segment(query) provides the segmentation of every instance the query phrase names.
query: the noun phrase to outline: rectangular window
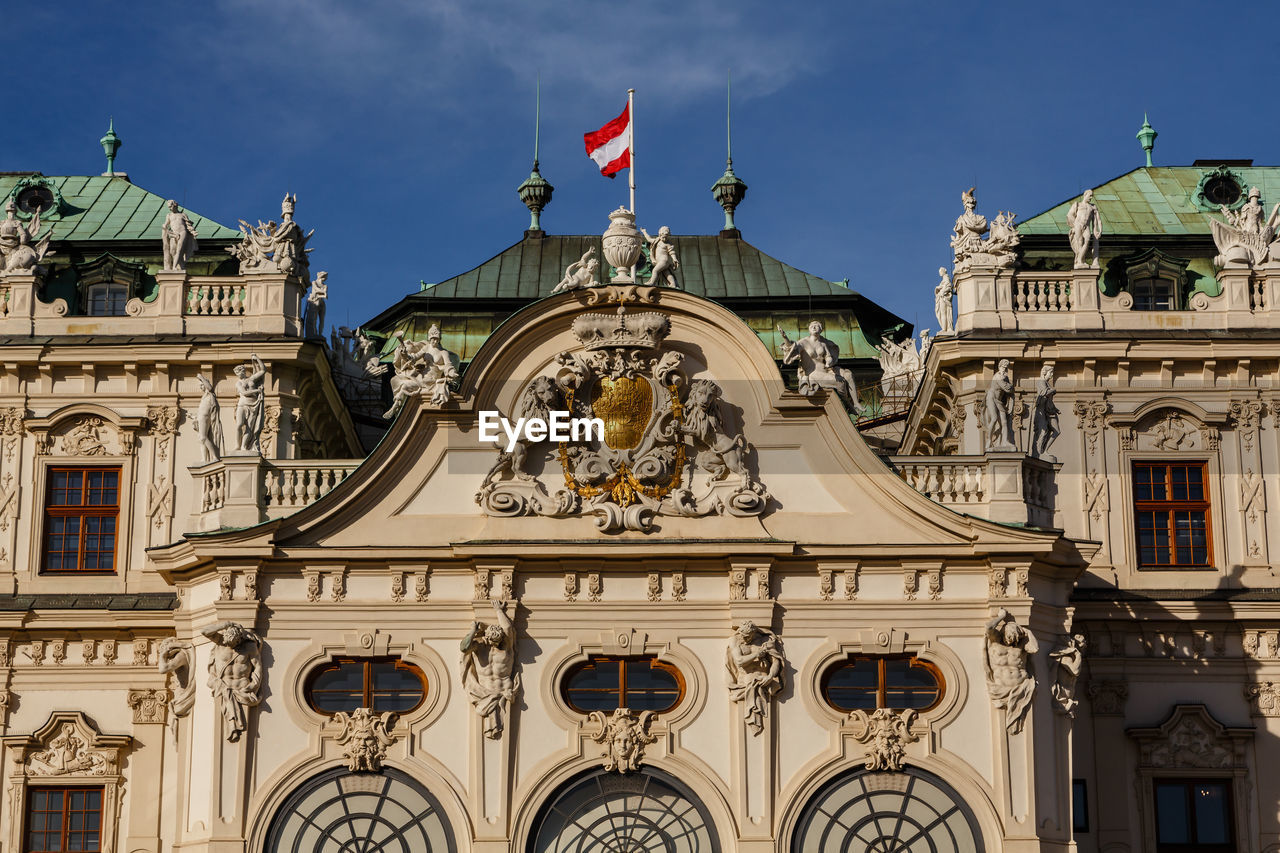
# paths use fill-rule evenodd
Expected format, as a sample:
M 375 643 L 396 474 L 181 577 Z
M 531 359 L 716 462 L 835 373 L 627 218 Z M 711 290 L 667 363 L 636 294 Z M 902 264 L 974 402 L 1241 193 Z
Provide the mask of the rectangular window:
M 1074 833 L 1089 833 L 1089 822 L 1086 779 L 1074 779 L 1072 783 L 1072 824 Z
M 1234 853 L 1232 807 L 1229 780 L 1179 780 L 1155 780 L 1154 785 L 1157 844 L 1157 853 Z
M 80 572 L 114 573 L 119 505 L 120 468 L 56 467 L 48 470 L 44 520 L 44 541 L 42 573 Z
M 28 791 L 23 853 L 97 853 L 101 850 L 102 788 L 66 787 L 43 787 L 32 787 Z
M 1139 567 L 1145 569 L 1211 568 L 1210 509 L 1205 461 L 1188 462 L 1133 462 L 1134 505 Z

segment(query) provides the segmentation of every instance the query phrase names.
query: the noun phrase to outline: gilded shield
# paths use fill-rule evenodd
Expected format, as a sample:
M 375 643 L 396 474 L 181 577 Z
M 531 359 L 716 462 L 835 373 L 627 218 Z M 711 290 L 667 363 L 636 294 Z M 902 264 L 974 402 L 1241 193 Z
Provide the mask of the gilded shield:
M 603 420 L 605 444 L 616 450 L 633 449 L 641 441 L 652 415 L 653 391 L 649 381 L 640 377 L 621 377 L 613 379 L 600 378 L 592 398 L 592 409 L 594 416 Z

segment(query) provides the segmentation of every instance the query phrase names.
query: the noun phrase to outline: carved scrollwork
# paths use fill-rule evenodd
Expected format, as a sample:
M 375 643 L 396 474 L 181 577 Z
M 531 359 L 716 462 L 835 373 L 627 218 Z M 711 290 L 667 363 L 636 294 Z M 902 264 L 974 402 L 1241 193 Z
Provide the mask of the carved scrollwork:
M 661 312 L 627 313 L 624 303 L 615 314 L 583 314 L 574 319 L 572 329 L 582 346 L 557 355 L 557 375 L 535 377 L 519 397 L 516 418 L 550 420 L 552 411 L 568 412 L 572 418 L 595 419 L 599 433 L 587 430 L 559 443 L 522 437 L 500 455 L 482 482 L 475 499 L 487 515 L 567 517 L 592 513 L 601 532 L 628 530 L 650 532 L 658 516 L 760 515 L 770 496 L 752 473 L 749 461 L 754 451 L 740 431 L 727 422 L 720 386 L 708 378 L 689 379 L 681 368 L 683 354 L 663 348 L 671 318 Z M 537 454 L 546 462 L 553 451 L 563 475 L 563 487 L 551 490 L 534 474 Z
M 652 711 L 643 711 L 637 716 L 628 708 L 616 708 L 609 718 L 599 711 L 593 711 L 588 719 L 598 727 L 598 731 L 590 736 L 593 741 L 604 745 L 603 766 L 604 771 L 624 774 L 635 771 L 641 766 L 645 746 L 655 742 L 658 738 L 648 730 L 655 716 Z
M 885 708 L 880 708 L 868 714 L 865 710 L 856 710 L 850 713 L 853 737 L 860 743 L 869 744 L 865 762 L 866 769 L 876 771 L 901 771 L 906 755 L 905 744 L 919 740 L 919 735 L 910 731 L 917 712 L 910 709 L 898 712 Z
M 335 742 L 343 747 L 348 769 L 354 772 L 377 772 L 381 770 L 387 748 L 397 740 L 390 732 L 394 726 L 396 715 L 391 712 L 376 714 L 367 708 L 358 708 L 349 715 L 344 712 L 335 713 L 334 720 L 341 728 Z

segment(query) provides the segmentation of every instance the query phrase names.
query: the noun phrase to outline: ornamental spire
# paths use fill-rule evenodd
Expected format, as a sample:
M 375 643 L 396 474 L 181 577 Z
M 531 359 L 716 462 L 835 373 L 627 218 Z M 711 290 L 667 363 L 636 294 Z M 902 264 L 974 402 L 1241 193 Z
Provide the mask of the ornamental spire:
M 530 226 L 525 236 L 536 235 L 540 237 L 543 233 L 540 224 L 540 213 L 551 200 L 555 188 L 541 176 L 539 168 L 540 102 L 540 75 L 535 88 L 535 145 L 533 165 L 530 176 L 516 188 L 520 199 L 529 209 L 531 213 Z
M 111 176 L 115 174 L 114 169 L 114 163 L 117 152 L 123 143 L 119 136 L 115 133 L 114 128 L 113 117 L 109 119 L 109 128 L 106 134 L 99 140 L 106 154 L 107 166 L 104 176 Z
M 739 237 L 740 233 L 734 221 L 734 211 L 745 195 L 748 188 L 746 183 L 737 177 L 733 172 L 731 141 L 731 81 L 727 76 L 726 89 L 726 139 L 727 157 L 725 173 L 713 185 L 711 189 L 714 198 L 725 209 L 725 223 L 720 235 L 726 237 Z
M 1145 153 L 1146 160 L 1145 167 L 1152 167 L 1152 153 L 1154 146 L 1154 141 L 1158 135 L 1150 124 L 1146 113 L 1144 111 L 1144 123 L 1136 135 Z

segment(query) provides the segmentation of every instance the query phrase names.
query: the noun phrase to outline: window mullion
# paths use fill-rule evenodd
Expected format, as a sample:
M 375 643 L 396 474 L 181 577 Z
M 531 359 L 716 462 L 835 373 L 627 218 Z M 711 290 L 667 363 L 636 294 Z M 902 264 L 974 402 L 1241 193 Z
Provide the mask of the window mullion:
M 877 662 L 878 681 L 877 690 L 877 708 L 883 708 L 887 707 L 887 692 L 886 688 L 887 676 L 887 670 L 885 658 L 880 658 Z
M 619 707 L 630 707 L 627 703 L 626 664 L 625 659 L 618 659 L 619 673 Z

